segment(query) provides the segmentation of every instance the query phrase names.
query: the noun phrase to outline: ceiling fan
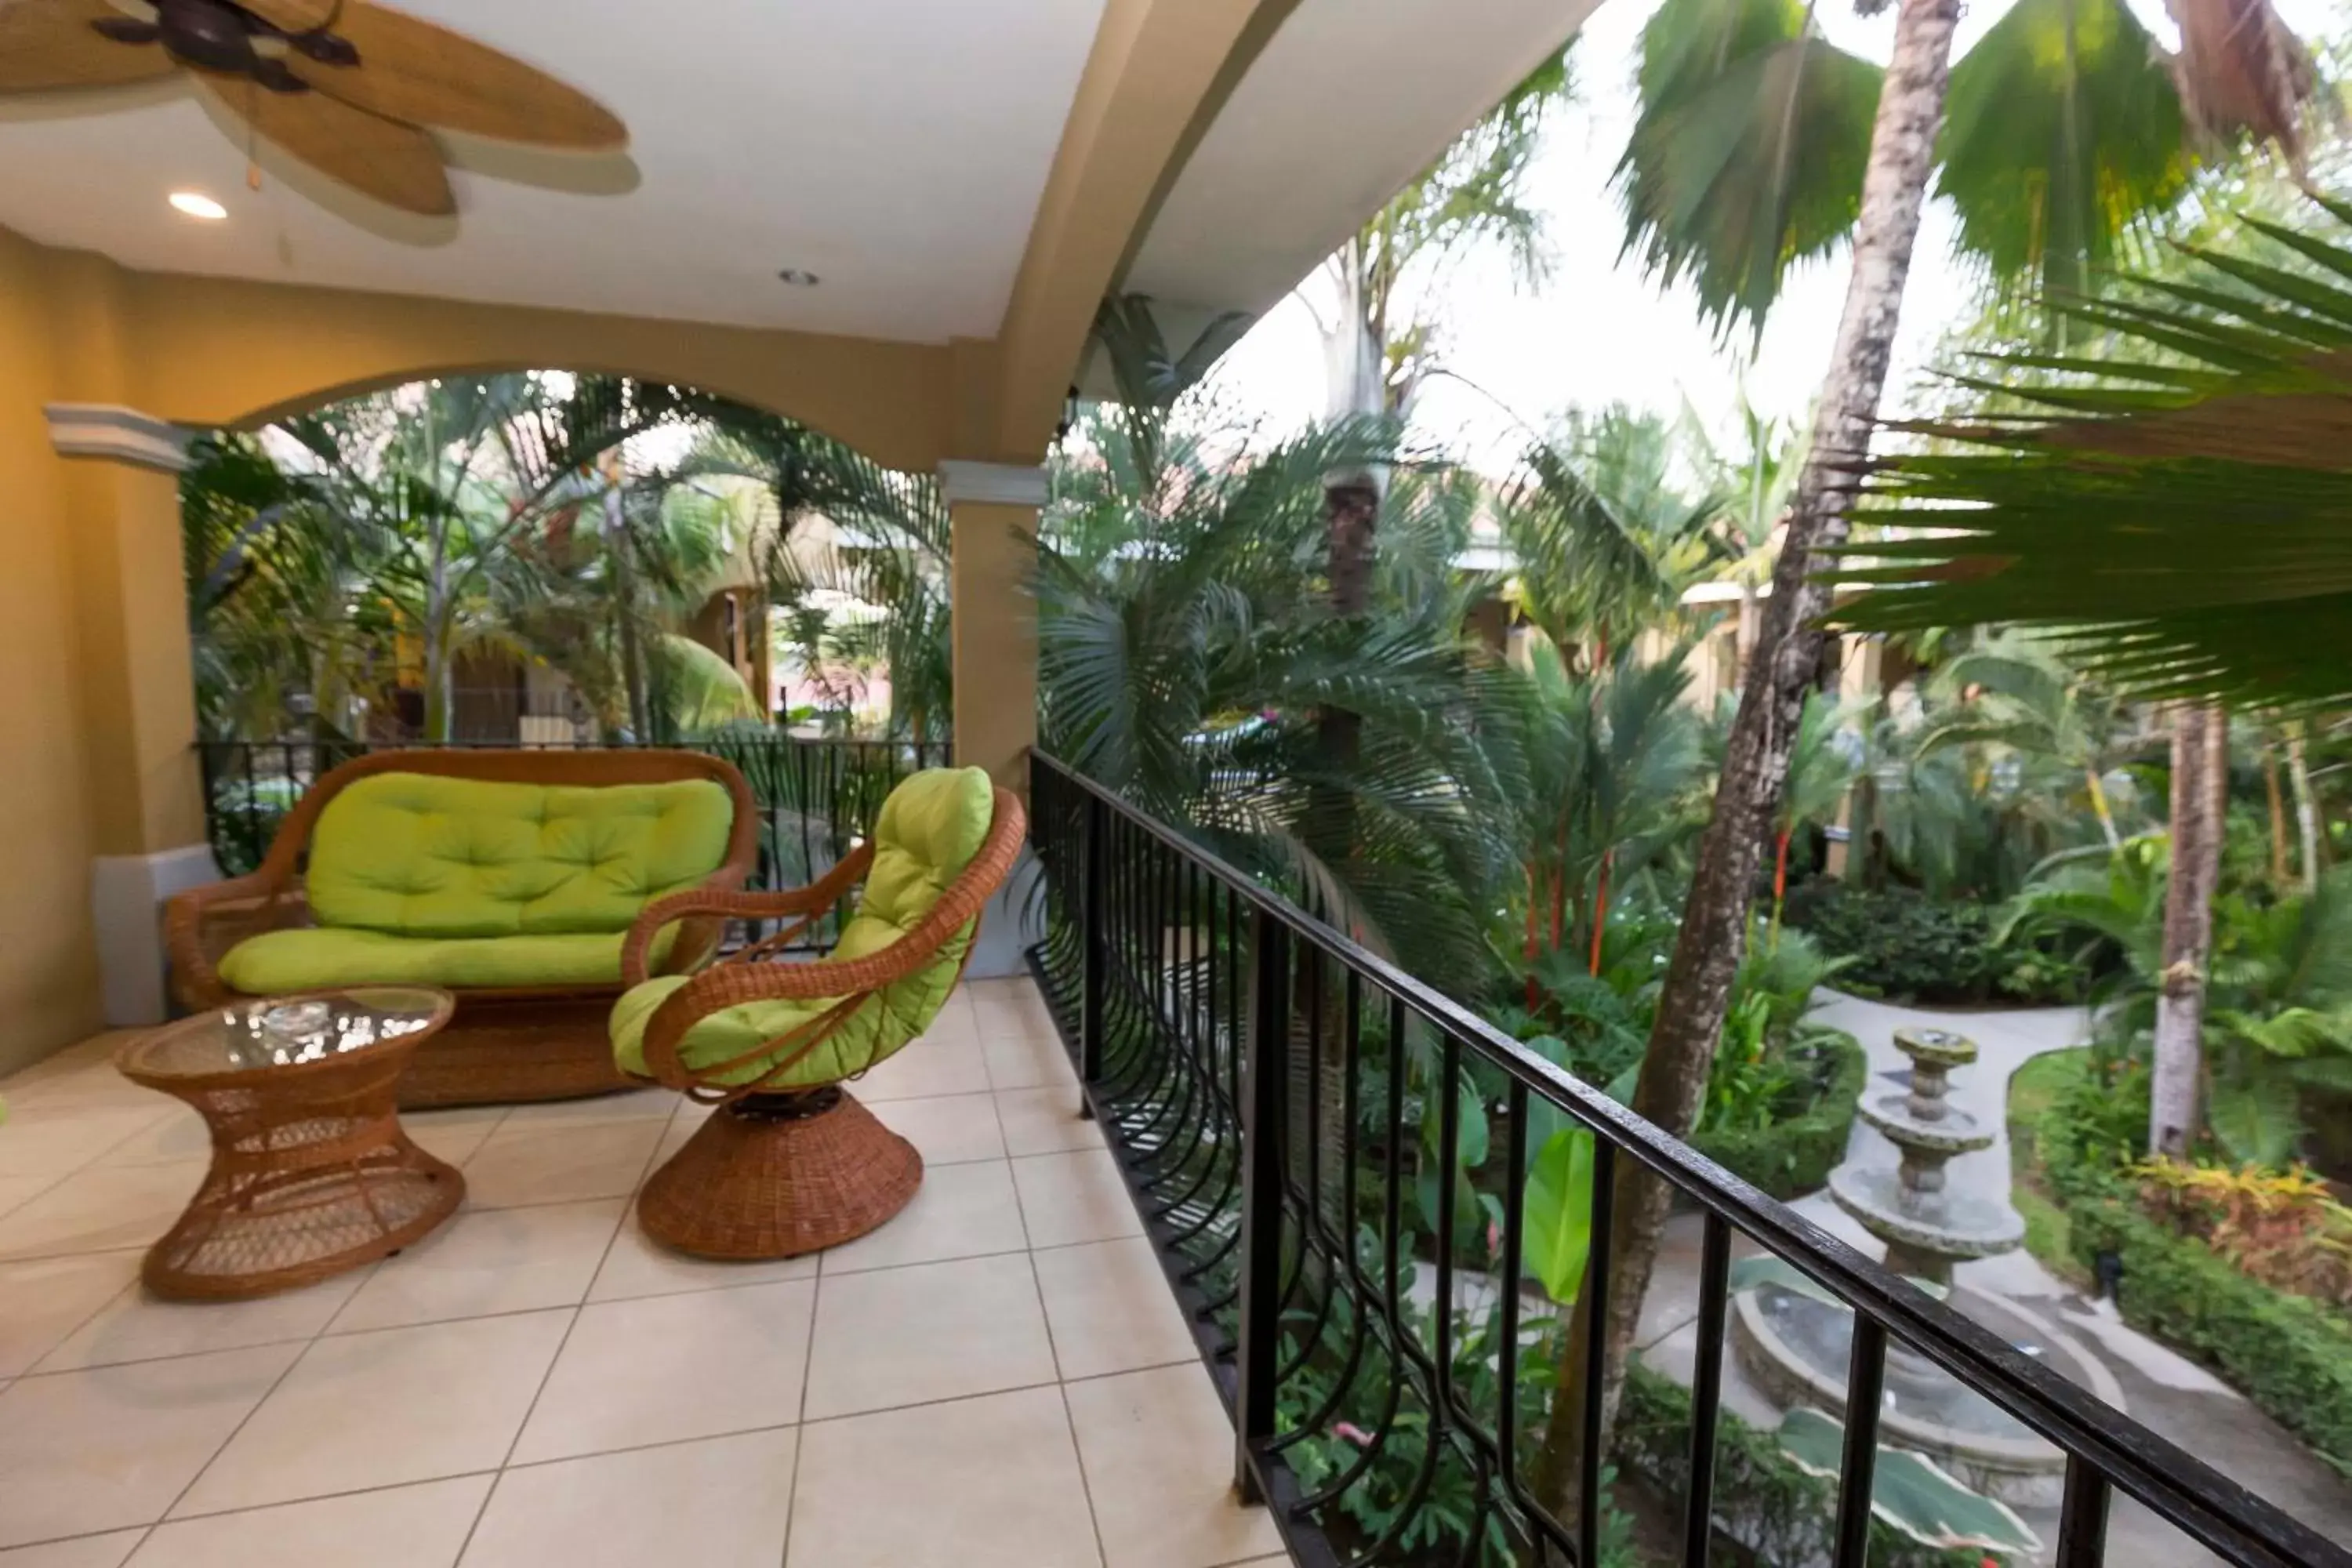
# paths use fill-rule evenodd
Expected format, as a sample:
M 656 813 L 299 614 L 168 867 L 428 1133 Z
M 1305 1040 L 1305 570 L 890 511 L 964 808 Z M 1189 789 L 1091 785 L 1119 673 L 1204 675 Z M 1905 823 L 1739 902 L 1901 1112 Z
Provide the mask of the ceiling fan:
M 540 146 L 587 152 L 610 152 L 626 145 L 627 132 L 620 121 L 582 91 L 458 33 L 367 0 L 0 0 L 0 94 L 47 92 L 136 83 L 184 69 L 220 106 L 282 151 L 333 179 L 401 210 L 434 217 L 456 211 L 436 128 Z

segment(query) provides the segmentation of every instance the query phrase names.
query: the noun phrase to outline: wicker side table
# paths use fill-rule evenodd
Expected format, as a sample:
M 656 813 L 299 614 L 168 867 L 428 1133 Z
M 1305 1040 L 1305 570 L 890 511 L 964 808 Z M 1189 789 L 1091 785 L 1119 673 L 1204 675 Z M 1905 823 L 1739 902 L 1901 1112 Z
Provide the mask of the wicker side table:
M 460 1173 L 412 1143 L 397 1121 L 398 1081 L 418 1045 L 446 1023 L 455 1005 L 447 992 L 414 987 L 369 987 L 269 999 L 211 1012 L 176 1023 L 124 1047 L 116 1066 L 131 1080 L 184 1100 L 205 1116 L 213 1142 L 210 1170 L 182 1217 L 146 1254 L 142 1278 L 160 1296 L 204 1300 L 243 1299 L 308 1285 L 400 1249 L 431 1231 L 459 1205 L 466 1190 Z

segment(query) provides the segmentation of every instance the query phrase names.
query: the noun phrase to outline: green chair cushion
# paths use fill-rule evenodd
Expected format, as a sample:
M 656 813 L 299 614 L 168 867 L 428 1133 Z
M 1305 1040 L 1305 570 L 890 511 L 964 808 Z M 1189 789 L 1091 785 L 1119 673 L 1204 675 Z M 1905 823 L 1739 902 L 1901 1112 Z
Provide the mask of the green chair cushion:
M 333 928 L 300 928 L 263 932 L 236 943 L 221 960 L 218 970 L 226 984 L 247 994 L 268 995 L 362 984 L 433 985 L 459 988 L 617 985 L 621 978 L 620 953 L 625 933 L 593 932 L 472 938 L 406 937 L 378 931 Z M 656 963 L 675 939 L 675 927 L 662 932 L 653 950 Z
M 902 782 L 886 801 L 876 826 L 873 859 L 858 905 L 824 963 L 837 963 L 879 952 L 913 930 L 978 854 L 993 822 L 993 788 L 984 769 L 929 769 Z M 782 1090 L 818 1087 L 859 1074 L 887 1058 L 929 1026 L 954 985 L 977 921 L 964 924 L 923 968 L 877 993 L 769 1087 Z M 719 1011 L 694 1023 L 681 1041 L 680 1057 L 689 1068 L 704 1068 L 744 1056 L 830 1011 L 835 999 L 747 1003 Z M 619 1000 L 609 1022 L 617 1064 L 625 1072 L 646 1077 L 643 1043 L 646 1023 L 687 977 L 665 975 L 633 988 Z M 793 1046 L 752 1059 L 713 1079 L 729 1087 L 765 1078 Z
M 732 822 L 732 801 L 726 788 L 704 779 L 603 786 L 543 785 L 404 773 L 363 776 L 340 790 L 323 809 L 311 836 L 307 873 L 308 900 L 319 925 L 421 937 L 473 938 L 622 932 L 652 900 L 701 882 L 724 862 Z

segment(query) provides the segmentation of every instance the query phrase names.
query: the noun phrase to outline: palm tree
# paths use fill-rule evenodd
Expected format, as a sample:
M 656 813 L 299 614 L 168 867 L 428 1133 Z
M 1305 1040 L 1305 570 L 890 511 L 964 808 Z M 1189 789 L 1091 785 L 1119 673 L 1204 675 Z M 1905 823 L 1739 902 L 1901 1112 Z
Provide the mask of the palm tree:
M 1890 540 L 1870 547 L 1887 563 L 1860 572 L 1861 581 L 1887 584 L 1862 598 L 1847 620 L 1881 626 L 2002 619 L 2063 629 L 2072 654 L 2120 689 L 2174 700 L 2172 872 L 2165 922 L 2151 1147 L 2176 1153 L 2193 1139 L 2212 890 L 2218 877 L 2225 704 L 2310 707 L 2352 698 L 2352 535 L 2341 522 L 2347 494 L 2339 444 L 2326 433 L 2352 399 L 2336 359 L 2352 342 L 2352 251 L 2306 230 L 2249 218 L 2249 240 L 2229 249 L 2195 247 L 2193 280 L 2158 279 L 2126 299 L 2068 307 L 2078 324 L 2110 332 L 2117 342 L 2098 357 L 2023 356 L 2011 368 L 2042 376 L 2010 394 L 2058 416 L 1941 427 L 1965 449 L 1900 457 L 1877 483 L 1895 506 L 1889 521 L 1935 526 L 1936 535 Z M 2322 203 L 2338 221 L 2352 222 L 2352 207 Z
M 1979 643 L 1941 664 L 1934 677 L 1936 693 L 1946 705 L 1927 722 L 1916 746 L 1923 756 L 1957 746 L 1997 746 L 2024 756 L 2051 760 L 2080 776 L 2090 808 L 2110 849 L 2120 847 L 2121 837 L 2103 778 L 2137 743 L 2138 736 L 2114 699 L 2064 663 L 2048 642 L 2010 633 Z
M 1612 664 L 1612 651 L 1675 619 L 1681 594 L 1717 553 L 1706 532 L 1722 500 L 1718 494 L 1689 494 L 1679 470 L 1683 455 L 1679 430 L 1668 421 L 1620 405 L 1591 417 L 1571 412 L 1558 437 L 1532 445 L 1523 457 L 1524 475 L 1498 499 L 1496 519 L 1517 567 L 1509 589 L 1523 619 L 1545 636 L 1567 660 L 1588 671 Z
M 1816 668 L 1830 586 L 1814 576 L 1814 554 L 1844 542 L 1852 468 L 1865 457 L 1895 340 L 1905 280 L 1940 140 L 1944 189 L 1961 212 L 1961 244 L 2003 279 L 2081 282 L 2106 262 L 2138 216 L 2177 202 L 2189 177 L 2176 125 L 2194 125 L 2209 141 L 2250 131 L 2296 150 L 2299 106 L 2314 86 L 2309 58 L 2263 0 L 2179 0 L 2185 49 L 2165 63 L 2121 0 L 2020 0 L 1956 71 L 1949 62 L 1959 0 L 1899 0 L 1891 60 L 1883 75 L 1828 45 L 1797 0 L 1669 0 L 1643 32 L 1640 113 L 1619 170 L 1632 246 L 1664 278 L 1688 277 L 1717 321 L 1760 321 L 1793 260 L 1823 253 L 1853 228 L 1853 260 L 1847 298 L 1784 540 L 1633 1103 L 1639 1113 L 1677 1135 L 1691 1130 L 1742 950 L 1748 897 Z M 1592 1393 L 1610 1424 L 1668 1205 L 1665 1184 L 1639 1175 L 1619 1190 L 1602 1385 Z M 1543 1468 L 1557 1498 L 1570 1497 L 1580 1399 L 1559 1399 Z

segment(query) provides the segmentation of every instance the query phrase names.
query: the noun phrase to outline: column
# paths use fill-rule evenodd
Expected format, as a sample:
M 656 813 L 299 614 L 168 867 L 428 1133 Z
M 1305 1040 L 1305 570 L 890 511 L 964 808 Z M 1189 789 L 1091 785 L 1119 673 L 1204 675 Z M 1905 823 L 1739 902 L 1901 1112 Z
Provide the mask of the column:
M 160 905 L 171 893 L 217 878 L 205 839 L 182 559 L 178 477 L 185 463 L 180 430 L 134 409 L 104 404 L 55 403 L 46 406 L 51 445 L 62 458 L 70 548 L 76 671 L 92 847 L 92 920 L 99 956 L 105 1022 L 117 1026 L 161 1021 L 167 1014 Z
M 1026 795 L 1026 751 L 1036 738 L 1036 630 L 1033 580 L 1035 565 L 1034 532 L 1047 489 L 1042 468 L 950 460 L 940 466 L 940 485 L 951 514 L 952 562 L 951 574 L 954 750 L 959 764 L 984 766 L 999 784 Z

